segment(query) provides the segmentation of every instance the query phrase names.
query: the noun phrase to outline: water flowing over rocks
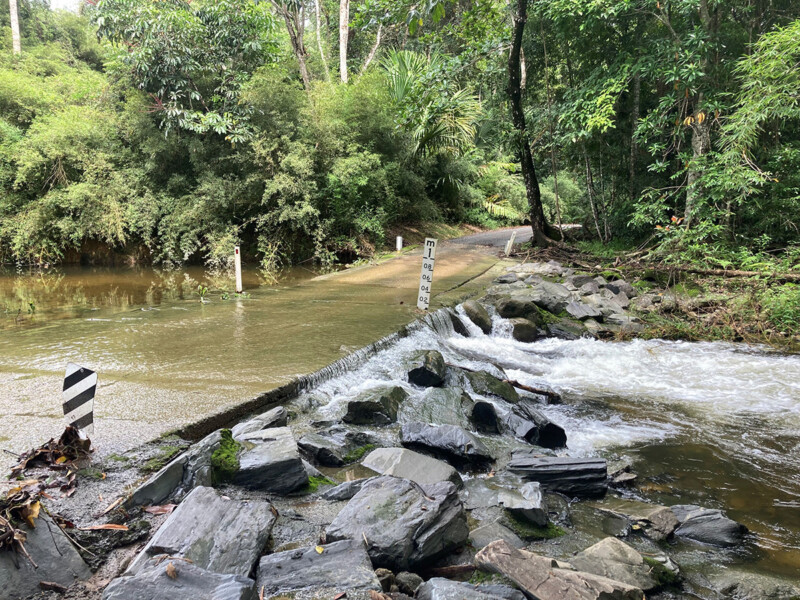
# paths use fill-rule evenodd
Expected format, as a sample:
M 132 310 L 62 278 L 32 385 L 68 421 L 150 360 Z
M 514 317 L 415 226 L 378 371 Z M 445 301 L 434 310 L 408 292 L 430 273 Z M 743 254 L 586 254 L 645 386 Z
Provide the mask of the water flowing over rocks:
M 439 387 L 444 384 L 446 376 L 446 365 L 443 357 L 440 352 L 433 350 L 426 350 L 419 353 L 412 357 L 409 363 L 408 380 L 410 383 L 424 387 Z
M 492 331 L 492 321 L 490 316 L 485 307 L 475 300 L 467 300 L 462 305 L 466 315 L 484 334 L 489 335 Z
M 367 482 L 326 529 L 327 540 L 334 541 L 348 539 L 360 540 L 365 538 L 373 566 L 405 570 L 443 555 L 467 543 L 469 531 L 463 506 L 456 487 L 448 482 L 420 485 L 400 477 L 383 476 Z
M 347 411 L 343 418 L 344 422 L 352 424 L 371 425 L 383 425 L 395 422 L 401 404 L 408 396 L 404 389 L 398 386 L 376 390 L 368 392 L 356 399 L 348 402 Z

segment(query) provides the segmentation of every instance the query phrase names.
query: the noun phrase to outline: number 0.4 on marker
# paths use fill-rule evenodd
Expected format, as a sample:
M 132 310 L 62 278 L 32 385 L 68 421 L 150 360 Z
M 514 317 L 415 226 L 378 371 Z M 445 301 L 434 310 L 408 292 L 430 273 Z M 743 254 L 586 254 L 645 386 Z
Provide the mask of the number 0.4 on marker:
M 423 258 L 418 297 L 417 308 L 421 310 L 427 310 L 430 303 L 437 239 L 426 238 L 423 248 Z

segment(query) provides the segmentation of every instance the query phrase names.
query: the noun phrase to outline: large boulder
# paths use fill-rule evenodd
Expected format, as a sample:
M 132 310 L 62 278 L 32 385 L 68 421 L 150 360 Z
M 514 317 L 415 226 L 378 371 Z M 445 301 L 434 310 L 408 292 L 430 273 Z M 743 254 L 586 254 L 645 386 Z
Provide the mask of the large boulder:
M 297 443 L 299 448 L 316 463 L 324 466 L 339 467 L 357 460 L 361 456 L 356 456 L 358 449 L 377 445 L 377 440 L 367 433 L 351 431 L 341 427 L 336 427 L 317 433 L 309 433 L 301 437 Z
M 433 425 L 417 422 L 413 422 L 402 425 L 400 436 L 402 444 L 406 447 L 426 452 L 461 467 L 466 465 L 483 466 L 493 461 L 493 458 L 482 442 L 475 436 L 462 428 L 452 425 Z
M 527 441 L 532 444 L 552 449 L 565 447 L 567 443 L 567 437 L 563 428 L 552 422 L 538 410 L 532 401 L 525 399 L 513 406 L 511 411 L 504 414 L 501 418 L 504 432 Z
M 525 600 L 525 596 L 520 592 L 507 586 L 495 585 L 475 585 L 463 582 L 458 582 L 442 578 L 431 578 L 417 589 L 416 600 Z
M 39 517 L 35 520 L 35 529 L 23 524 L 20 528 L 26 535 L 25 548 L 37 566 L 35 567 L 26 557 L 0 548 L 0 589 L 7 600 L 20 600 L 40 592 L 39 581 L 50 581 L 67 587 L 79 580 L 87 579 L 91 576 L 91 572 L 75 548 L 57 524 L 42 510 Z
M 352 400 L 347 403 L 347 411 L 343 418 L 344 422 L 353 424 L 366 425 L 382 425 L 395 422 L 401 404 L 408 396 L 404 389 L 398 386 L 393 386 L 369 391 Z
M 240 575 L 214 573 L 182 560 L 165 560 L 151 559 L 134 575 L 128 575 L 116 578 L 104 589 L 102 600 L 256 600 L 257 596 L 255 581 Z
M 495 406 L 490 402 L 484 401 L 478 401 L 473 404 L 471 412 L 471 419 L 477 431 L 487 434 L 500 434 L 502 425 Z
M 544 488 L 572 496 L 593 497 L 605 495 L 607 488 L 607 465 L 605 460 L 597 458 L 541 457 L 530 451 L 515 451 L 512 455 L 512 459 L 507 466 L 508 470 L 529 480 L 538 481 Z
M 347 481 L 325 491 L 320 495 L 323 499 L 331 501 L 340 501 L 349 500 L 358 493 L 363 485 L 374 478 L 363 478 L 351 481 Z
M 371 590 L 380 591 L 380 584 L 375 574 L 362 537 L 329 543 L 323 546 L 309 547 L 272 554 L 262 557 L 258 567 L 258 590 L 264 589 L 265 597 L 295 592 L 311 588 L 335 588 L 336 592 L 345 592 L 349 590 Z
M 443 461 L 403 448 L 379 448 L 372 452 L 362 461 L 362 465 L 380 474 L 409 479 L 420 485 L 430 484 L 447 481 L 459 486 L 463 485 L 461 477 L 453 467 Z
M 501 540 L 488 545 L 479 551 L 475 558 L 475 563 L 480 569 L 501 574 L 513 581 L 527 596 L 540 600 L 644 600 L 644 594 L 642 589 L 628 584 L 592 574 L 573 570 L 555 560 L 511 547 L 505 542 Z
M 455 425 L 467 429 L 471 428 L 470 418 L 473 408 L 474 402 L 471 396 L 458 387 L 447 387 L 443 388 L 428 388 L 420 394 L 415 394 L 402 404 L 397 420 L 403 423 L 417 421 L 441 425 L 446 424 Z
M 567 305 L 565 310 L 570 316 L 581 321 L 583 321 L 591 318 L 598 319 L 602 318 L 602 312 L 593 306 L 579 302 L 571 301 Z
M 509 297 L 501 297 L 495 303 L 495 307 L 498 313 L 501 317 L 509 319 L 514 318 L 526 318 L 539 325 L 542 321 L 538 306 L 527 296 L 511 296 Z
M 278 406 L 257 416 L 236 425 L 231 428 L 231 432 L 234 439 L 238 438 L 241 435 L 274 427 L 285 427 L 288 423 L 288 412 L 286 408 L 282 406 Z
M 278 494 L 287 494 L 307 486 L 309 480 L 292 433 L 288 427 L 282 427 L 253 432 L 240 436 L 239 441 L 245 446 L 239 457 L 239 468 L 232 481 L 237 485 Z
M 720 510 L 708 509 L 693 505 L 677 505 L 670 507 L 679 522 L 679 526 L 675 531 L 675 535 L 703 543 L 723 547 L 732 547 L 738 545 L 742 542 L 747 531 L 745 526 L 724 516 Z
M 462 304 L 462 306 L 466 315 L 484 334 L 489 335 L 492 331 L 492 320 L 485 307 L 476 301 L 474 300 L 468 300 Z
M 540 281 L 530 290 L 527 295 L 536 305 L 554 314 L 557 314 L 563 311 L 572 299 L 572 293 L 563 285 L 556 283 L 545 281 Z
M 425 350 L 417 353 L 409 360 L 408 380 L 410 383 L 424 387 L 440 387 L 444 384 L 446 375 L 446 363 L 441 353 L 434 350 Z
M 484 371 L 464 371 L 464 375 L 475 393 L 485 396 L 497 397 L 513 404 L 519 402 L 520 398 L 515 388 L 507 381 L 502 380 Z
M 512 337 L 516 340 L 525 343 L 532 343 L 543 337 L 543 333 L 539 328 L 536 323 L 526 318 L 513 318 L 509 320 L 512 328 Z
M 653 576 L 653 566 L 646 563 L 642 555 L 633 548 L 615 537 L 607 537 L 571 558 L 570 562 L 576 569 L 625 583 L 643 590 L 648 591 L 659 587 L 659 583 Z
M 338 515 L 326 530 L 326 540 L 333 541 L 346 539 L 367 540 L 368 550 L 373 566 L 397 570 L 408 570 L 418 565 L 429 564 L 433 560 L 465 544 L 469 534 L 464 508 L 459 498 L 457 488 L 449 482 L 421 485 L 407 479 L 384 476 L 367 482 Z
M 248 576 L 267 544 L 276 518 L 271 503 L 261 500 L 240 501 L 224 497 L 210 487 L 196 487 L 180 504 L 159 529 L 128 569 L 127 573 L 132 574 L 138 572 L 149 558 L 160 555 L 186 559 L 198 567 L 216 573 Z

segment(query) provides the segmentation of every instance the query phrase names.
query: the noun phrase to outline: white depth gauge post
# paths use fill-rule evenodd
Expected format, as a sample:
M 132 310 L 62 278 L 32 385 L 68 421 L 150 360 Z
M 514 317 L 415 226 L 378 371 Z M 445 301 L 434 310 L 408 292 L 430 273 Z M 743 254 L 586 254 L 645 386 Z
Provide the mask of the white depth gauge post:
M 426 238 L 423 248 L 423 258 L 419 289 L 417 308 L 421 310 L 427 310 L 429 306 L 431 293 L 437 240 L 430 238 Z
M 235 268 L 235 290 L 237 294 L 241 294 L 243 292 L 242 281 L 241 262 L 240 247 L 236 245 L 235 250 L 234 258 Z

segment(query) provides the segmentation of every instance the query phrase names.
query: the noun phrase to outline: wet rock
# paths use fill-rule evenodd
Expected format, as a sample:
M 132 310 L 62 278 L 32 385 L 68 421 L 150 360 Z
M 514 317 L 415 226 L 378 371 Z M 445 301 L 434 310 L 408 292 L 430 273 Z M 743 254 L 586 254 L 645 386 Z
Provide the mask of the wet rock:
M 159 562 L 151 558 L 135 575 L 122 576 L 113 580 L 105 589 L 102 596 L 103 600 L 131 600 L 136 599 L 161 600 L 255 600 L 257 596 L 255 581 L 239 575 L 221 574 L 205 570 L 193 564 L 178 560 Z M 167 567 L 171 564 L 174 569 L 174 578 L 168 575 Z
M 308 476 L 302 463 L 297 445 L 290 429 L 284 427 L 252 432 L 240 436 L 240 441 L 245 447 L 239 457 L 240 467 L 234 477 L 234 484 L 278 494 L 287 494 L 308 485 Z
M 470 531 L 469 538 L 472 545 L 475 549 L 480 549 L 497 540 L 504 540 L 511 546 L 515 548 L 524 548 L 527 544 L 510 529 L 502 524 L 498 520 L 476 528 Z
M 492 403 L 484 401 L 478 401 L 473 404 L 471 414 L 471 418 L 478 432 L 486 434 L 496 434 L 500 433 L 500 423 L 495 406 Z
M 796 579 L 789 581 L 779 578 L 730 568 L 725 568 L 722 573 L 711 575 L 714 588 L 726 597 L 735 600 L 797 600 L 800 596 L 800 583 Z
M 327 540 L 355 539 L 360 540 L 366 538 L 370 557 L 374 566 L 400 570 L 406 570 L 417 565 L 425 564 L 465 544 L 469 534 L 464 509 L 455 486 L 448 482 L 443 482 L 421 486 L 407 479 L 384 476 L 368 481 L 326 529 Z
M 567 318 L 563 318 L 555 323 L 548 323 L 546 326 L 548 336 L 566 340 L 573 340 L 578 339 L 586 335 L 586 327 L 579 321 Z
M 494 460 L 489 451 L 479 439 L 462 428 L 451 425 L 431 425 L 417 422 L 403 424 L 400 435 L 403 446 L 413 449 L 425 451 L 443 460 L 453 463 L 458 466 L 470 465 L 477 466 L 483 466 Z
M 343 418 L 344 422 L 353 424 L 366 425 L 381 425 L 396 422 L 398 411 L 401 404 L 408 396 L 404 389 L 398 386 L 394 386 L 370 391 L 349 402 L 347 406 L 347 411 Z
M 569 560 L 576 569 L 625 583 L 649 592 L 660 585 L 651 574 L 652 566 L 646 563 L 641 554 L 628 545 L 614 537 L 608 537 L 574 556 Z
M 489 335 L 492 330 L 492 323 L 491 318 L 484 306 L 474 300 L 468 300 L 462 304 L 465 313 L 472 322 L 481 329 L 484 334 Z
M 425 581 L 417 574 L 406 571 L 401 571 L 395 576 L 395 580 L 400 592 L 410 596 L 414 596 L 419 588 Z
M 362 461 L 362 465 L 383 475 L 391 475 L 396 477 L 409 479 L 420 485 L 430 484 L 447 481 L 459 486 L 463 485 L 461 477 L 453 467 L 444 462 L 418 453 L 411 450 L 400 448 L 379 448 L 372 452 Z
M 664 506 L 654 505 L 636 501 L 615 498 L 606 500 L 603 504 L 595 505 L 600 511 L 627 519 L 630 526 L 636 525 L 646 536 L 655 541 L 667 540 L 672 535 L 680 523 L 671 509 Z
M 525 520 L 529 521 L 539 527 L 545 527 L 548 522 L 547 508 L 544 503 L 542 494 L 539 482 L 529 482 L 521 487 L 518 492 L 514 490 L 505 489 L 505 488 L 498 490 L 498 503 L 514 515 Z
M 510 595 L 499 595 L 491 593 L 490 589 L 502 586 L 478 586 L 463 582 L 457 582 L 442 578 L 432 578 L 420 586 L 416 595 L 417 600 L 502 600 L 508 598 L 517 598 L 524 600 L 524 595 L 518 592 L 518 596 Z M 504 586 L 508 592 L 514 593 L 514 589 Z
M 495 302 L 495 307 L 499 315 L 504 318 L 526 318 L 539 325 L 542 319 L 537 306 L 531 299 L 523 297 L 502 297 Z
M 307 475 L 309 478 L 316 477 L 325 478 L 324 474 L 321 472 L 307 461 L 303 459 L 302 463 Z
M 19 600 L 38 593 L 40 581 L 51 581 L 67 587 L 79 580 L 87 579 L 91 576 L 91 572 L 75 548 L 62 531 L 43 510 L 35 521 L 37 527 L 31 528 L 27 525 L 23 525 L 19 528 L 26 534 L 25 548 L 39 568 L 35 568 L 23 555 L 0 549 L 0 589 L 7 600 Z
M 675 535 L 691 539 L 698 542 L 723 547 L 732 547 L 738 545 L 742 542 L 747 531 L 746 527 L 728 518 L 719 510 L 703 508 L 695 505 L 678 505 L 670 507 L 680 525 L 675 531 Z
M 341 427 L 334 427 L 319 433 L 309 433 L 300 438 L 297 443 L 299 448 L 308 456 L 317 463 L 324 466 L 339 467 L 355 461 L 351 453 L 357 449 L 370 445 L 375 446 L 378 442 L 374 437 L 366 433 L 351 431 Z
M 521 550 L 513 548 L 503 541 L 497 541 L 483 548 L 475 557 L 475 563 L 480 569 L 502 574 L 510 579 L 529 596 L 541 600 L 643 600 L 644 594 L 640 588 L 589 573 L 571 570 L 563 567 L 567 566 L 552 559 Z
M 182 502 L 163 524 L 131 565 L 127 572 L 133 574 L 140 570 L 150 557 L 164 554 L 187 559 L 200 568 L 217 573 L 247 576 L 266 546 L 276 518 L 270 502 L 257 500 L 247 501 L 233 500 L 222 496 L 210 487 L 196 487 Z
M 454 332 L 465 337 L 470 337 L 470 333 L 466 326 L 463 322 L 460 317 L 456 312 L 451 309 L 448 309 L 447 314 L 449 317 L 453 327 Z
M 552 449 L 565 447 L 567 443 L 567 437 L 563 428 L 552 422 L 536 408 L 534 403 L 527 399 L 523 399 L 513 407 L 510 413 L 504 417 L 503 422 L 508 433 L 525 440 L 532 444 Z
M 566 312 L 574 318 L 582 321 L 591 318 L 601 318 L 602 314 L 598 309 L 592 306 L 574 301 L 572 301 L 566 305 Z
M 380 591 L 381 587 L 361 537 L 343 540 L 317 547 L 310 547 L 263 556 L 258 567 L 258 589 L 264 588 L 266 597 L 320 587 L 333 587 L 340 591 L 355 590 L 371 590 Z
M 408 380 L 410 383 L 424 387 L 441 387 L 444 383 L 446 375 L 446 365 L 443 357 L 440 352 L 433 350 L 426 350 L 418 353 L 411 359 L 408 374 Z
M 348 500 L 355 496 L 364 484 L 374 478 L 364 478 L 351 481 L 345 482 L 333 488 L 327 490 L 321 494 L 321 497 L 326 500 L 333 501 L 339 501 Z
M 391 570 L 383 568 L 379 568 L 375 570 L 375 574 L 380 584 L 381 588 L 385 592 L 391 592 L 392 587 L 396 585 L 395 582 L 395 578 L 394 574 Z
M 470 418 L 473 408 L 474 402 L 471 396 L 458 387 L 448 387 L 444 388 L 428 388 L 421 394 L 412 396 L 402 405 L 397 419 L 403 423 L 416 421 L 441 425 L 445 424 L 454 425 L 467 429 L 471 429 Z
M 542 334 L 536 324 L 528 319 L 524 318 L 514 318 L 509 321 L 512 327 L 512 335 L 514 339 L 521 342 L 530 343 L 542 338 Z
M 573 496 L 592 497 L 604 495 L 607 489 L 607 467 L 606 460 L 595 458 L 547 457 L 536 456 L 534 452 L 528 451 L 515 451 L 512 455 L 512 459 L 507 466 L 509 471 L 541 484 L 543 488 Z
M 516 390 L 511 384 L 506 381 L 501 380 L 485 371 L 478 371 L 474 372 L 464 371 L 465 376 L 469 382 L 474 392 L 486 396 L 493 396 L 504 400 L 513 404 L 519 402 L 520 397 Z
M 234 439 L 236 439 L 241 435 L 274 427 L 285 427 L 288 423 L 288 412 L 285 407 L 279 406 L 263 413 L 247 421 L 238 424 L 231 428 L 231 432 Z

